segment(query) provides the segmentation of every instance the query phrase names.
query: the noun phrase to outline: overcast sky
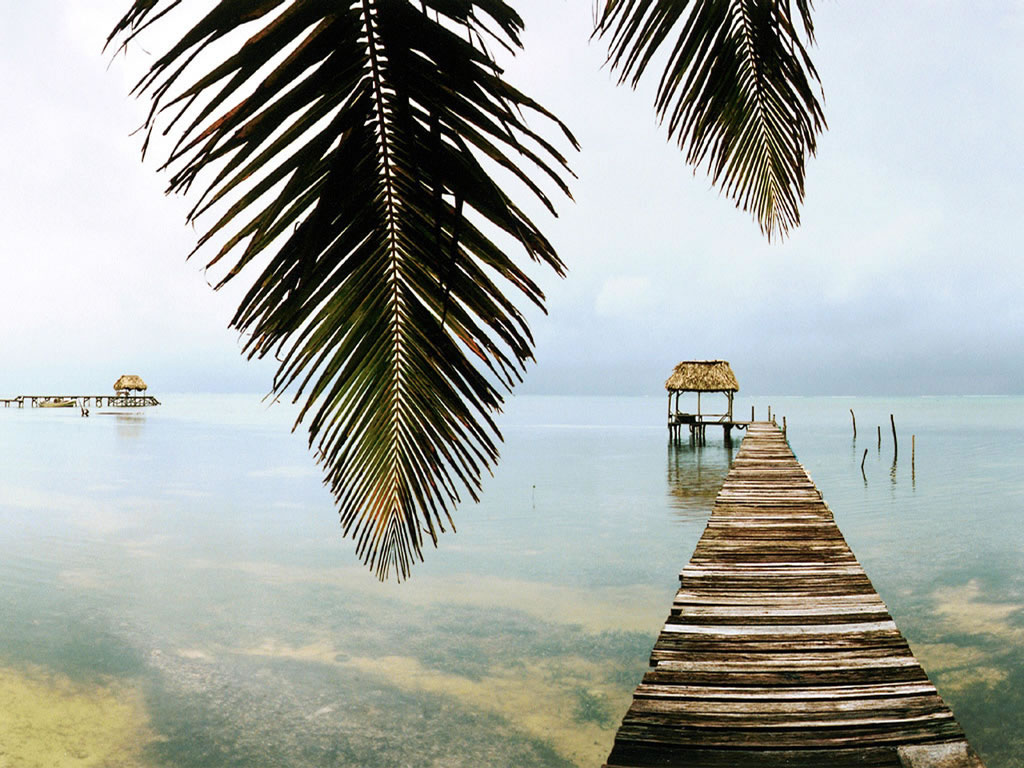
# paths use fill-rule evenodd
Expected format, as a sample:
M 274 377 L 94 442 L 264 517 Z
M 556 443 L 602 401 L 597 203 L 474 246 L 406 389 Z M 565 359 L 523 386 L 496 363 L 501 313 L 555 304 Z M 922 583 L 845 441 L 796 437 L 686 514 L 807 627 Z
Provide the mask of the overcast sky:
M 570 124 L 584 148 L 571 162 L 579 177 L 557 220 L 541 221 L 571 271 L 566 281 L 540 274 L 551 314 L 533 318 L 538 360 L 522 391 L 658 394 L 673 364 L 682 359 L 729 358 L 745 392 L 765 394 L 871 394 L 1024 393 L 1024 267 L 1021 260 L 1024 115 L 1024 2 L 820 0 L 816 14 L 818 44 L 813 55 L 825 86 L 828 127 L 809 166 L 802 226 L 782 243 L 768 243 L 750 218 L 688 168 L 653 116 L 651 87 L 637 93 L 616 86 L 603 64 L 603 45 L 588 40 L 591 0 L 515 0 L 527 23 L 526 50 L 510 67 L 510 78 Z M 141 49 L 113 63 L 100 52 L 106 33 L 128 4 L 128 0 L 0 0 L 0 232 L 0 393 L 106 391 L 119 373 L 140 373 L 159 391 L 267 391 L 272 369 L 243 361 L 237 334 L 226 327 L 239 293 L 211 293 L 198 261 L 184 262 L 197 234 L 183 224 L 188 201 L 165 197 L 155 158 L 139 163 L 139 139 L 129 134 L 141 122 L 144 106 L 126 96 L 133 76 L 148 59 Z

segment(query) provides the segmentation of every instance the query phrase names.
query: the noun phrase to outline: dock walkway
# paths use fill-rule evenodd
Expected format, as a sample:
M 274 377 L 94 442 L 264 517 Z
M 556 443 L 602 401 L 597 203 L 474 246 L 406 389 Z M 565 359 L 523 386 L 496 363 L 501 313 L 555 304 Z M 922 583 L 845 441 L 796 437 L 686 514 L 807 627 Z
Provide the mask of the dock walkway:
M 983 768 L 952 713 L 939 696 L 841 534 L 826 503 L 775 425 L 759 422 L 751 424 L 719 494 L 706 529 L 680 579 L 681 585 L 651 657 L 651 663 L 618 732 L 605 768 L 783 768 Z
M 153 407 L 161 404 L 154 396 L 135 394 L 116 394 L 114 395 L 22 395 L 6 398 L 0 398 L 0 404 L 4 407 L 44 407 L 55 402 L 72 403 L 81 407 L 88 407 L 94 404 L 95 407 L 128 408 Z

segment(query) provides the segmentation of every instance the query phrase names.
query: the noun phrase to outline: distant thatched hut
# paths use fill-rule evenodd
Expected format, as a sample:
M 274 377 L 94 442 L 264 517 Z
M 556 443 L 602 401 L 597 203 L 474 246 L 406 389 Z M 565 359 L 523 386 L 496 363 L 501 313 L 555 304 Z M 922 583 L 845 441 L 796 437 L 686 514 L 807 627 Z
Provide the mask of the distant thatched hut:
M 120 395 L 128 395 L 133 391 L 143 391 L 147 390 L 147 385 L 142 378 L 136 375 L 122 375 L 114 384 L 113 389 Z
M 726 394 L 728 398 L 728 412 L 721 415 L 729 421 L 733 419 L 733 398 L 739 387 L 737 380 L 728 362 L 721 360 L 709 360 L 707 361 L 683 361 L 676 365 L 665 384 L 669 400 L 669 418 L 673 416 L 673 394 L 675 398 L 675 410 L 678 411 L 679 396 L 685 392 L 697 392 L 697 415 L 701 415 L 700 406 L 700 394 L 706 392 L 718 392 Z

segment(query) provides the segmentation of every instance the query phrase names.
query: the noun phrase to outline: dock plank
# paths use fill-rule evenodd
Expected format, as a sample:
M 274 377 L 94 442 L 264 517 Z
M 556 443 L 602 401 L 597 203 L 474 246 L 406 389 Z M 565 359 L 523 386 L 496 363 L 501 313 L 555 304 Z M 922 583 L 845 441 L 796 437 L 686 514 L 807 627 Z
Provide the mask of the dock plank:
M 817 487 L 794 456 L 780 430 L 770 423 L 752 423 L 719 493 L 709 523 L 690 560 L 679 574 L 680 586 L 650 658 L 651 667 L 634 693 L 633 703 L 624 718 L 605 768 L 747 768 L 822 768 L 983 768 L 958 723 L 931 683 L 841 533 Z

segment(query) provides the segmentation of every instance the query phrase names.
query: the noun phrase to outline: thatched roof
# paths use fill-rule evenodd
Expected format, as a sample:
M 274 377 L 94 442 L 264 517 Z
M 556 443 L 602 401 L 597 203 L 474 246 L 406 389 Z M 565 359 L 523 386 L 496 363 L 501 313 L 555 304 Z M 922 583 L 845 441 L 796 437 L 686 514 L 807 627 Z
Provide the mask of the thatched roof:
M 731 391 L 739 391 L 739 386 L 736 378 L 728 362 L 721 360 L 711 360 L 707 361 L 684 361 L 676 365 L 672 373 L 665 383 L 665 388 L 670 391 L 724 392 Z
M 122 375 L 115 383 L 113 387 L 115 391 L 130 390 L 146 390 L 147 386 L 141 377 L 134 375 Z

